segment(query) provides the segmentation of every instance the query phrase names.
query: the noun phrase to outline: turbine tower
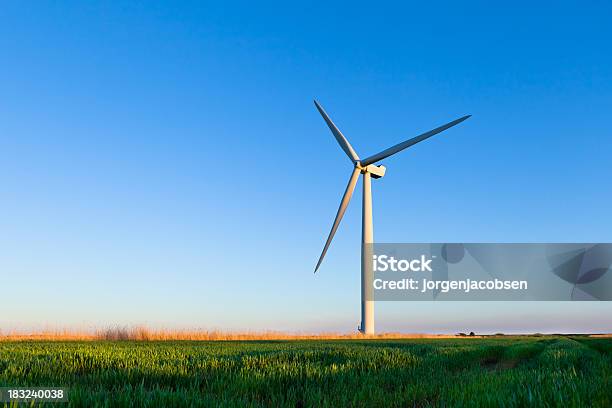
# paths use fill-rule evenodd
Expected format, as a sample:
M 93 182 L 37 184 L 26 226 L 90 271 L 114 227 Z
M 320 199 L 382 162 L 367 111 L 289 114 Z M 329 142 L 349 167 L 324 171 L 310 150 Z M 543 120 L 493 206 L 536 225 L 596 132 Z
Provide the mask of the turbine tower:
M 361 322 L 359 328 L 360 332 L 367 335 L 374 334 L 374 301 L 366 295 L 367 289 L 367 265 L 372 261 L 368 257 L 367 244 L 373 244 L 373 230 L 371 184 L 371 178 L 378 179 L 384 177 L 386 169 L 384 166 L 374 164 L 420 142 L 460 123 L 472 116 L 467 115 L 418 136 L 395 145 L 365 159 L 361 160 L 346 138 L 335 125 L 319 103 L 315 100 L 315 106 L 325 121 L 342 149 L 352 162 L 354 167 L 330 232 L 314 272 L 316 273 L 320 266 L 349 203 L 356 185 L 360 173 L 363 179 L 362 214 L 361 274 Z

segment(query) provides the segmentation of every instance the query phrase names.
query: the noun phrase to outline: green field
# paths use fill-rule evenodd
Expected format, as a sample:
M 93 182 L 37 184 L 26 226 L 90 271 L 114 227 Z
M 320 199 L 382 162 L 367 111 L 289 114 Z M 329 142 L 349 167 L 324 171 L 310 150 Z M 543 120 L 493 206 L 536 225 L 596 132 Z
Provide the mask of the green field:
M 413 340 L 267 341 L 222 342 L 38 342 L 0 342 L 0 386 L 61 386 L 69 388 L 70 406 L 289 406 L 293 407 L 346 406 L 446 406 L 450 407 L 473 406 L 507 407 L 544 406 L 570 407 L 579 406 L 612 407 L 612 339 L 580 337 L 503 337 L 482 339 Z

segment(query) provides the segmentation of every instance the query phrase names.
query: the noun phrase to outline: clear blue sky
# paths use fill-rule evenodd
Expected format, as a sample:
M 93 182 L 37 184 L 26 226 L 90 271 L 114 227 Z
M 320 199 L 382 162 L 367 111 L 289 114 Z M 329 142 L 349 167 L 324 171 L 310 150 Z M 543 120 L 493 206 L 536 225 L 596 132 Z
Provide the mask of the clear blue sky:
M 353 201 L 319 274 L 311 274 L 352 167 L 311 103 L 316 96 L 363 157 L 465 114 L 474 115 L 469 121 L 384 162 L 388 176 L 374 183 L 375 239 L 380 242 L 611 242 L 612 56 L 610 49 L 612 8 L 605 2 L 550 3 L 539 7 L 531 2 L 501 8 L 481 4 L 367 3 L 255 4 L 251 2 L 6 2 L 0 8 L 0 269 L 1 282 L 0 329 L 55 327 L 87 328 L 115 324 L 143 324 L 166 327 L 303 330 L 355 330 L 359 320 L 359 200 Z M 499 303 L 388 303 L 377 306 L 378 329 L 398 331 L 612 331 L 612 303 L 570 303 L 507 304 Z

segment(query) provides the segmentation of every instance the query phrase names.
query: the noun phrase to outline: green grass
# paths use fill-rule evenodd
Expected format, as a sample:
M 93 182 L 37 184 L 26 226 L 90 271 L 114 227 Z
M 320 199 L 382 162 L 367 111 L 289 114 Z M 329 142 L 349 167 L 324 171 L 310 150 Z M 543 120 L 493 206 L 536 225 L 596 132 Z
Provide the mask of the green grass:
M 311 407 L 330 406 L 503 407 L 543 406 L 547 407 L 612 406 L 612 339 L 549 337 L 530 338 L 507 337 L 486 339 L 412 340 L 270 341 L 219 342 L 0 342 L 0 386 L 61 386 L 69 388 L 70 406 L 140 406 L 144 407 L 177 406 L 284 406 Z

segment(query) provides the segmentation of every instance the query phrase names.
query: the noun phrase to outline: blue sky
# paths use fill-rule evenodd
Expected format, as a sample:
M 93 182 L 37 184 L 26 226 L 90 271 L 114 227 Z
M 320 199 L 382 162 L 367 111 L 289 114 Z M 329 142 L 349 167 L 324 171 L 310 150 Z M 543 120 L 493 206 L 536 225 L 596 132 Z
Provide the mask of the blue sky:
M 468 113 L 474 116 L 468 121 L 384 162 L 388 175 L 373 184 L 375 239 L 380 242 L 612 242 L 610 151 L 612 147 L 612 56 L 609 52 L 611 7 L 603 2 L 493 7 L 484 2 L 464 4 L 347 3 L 255 4 L 251 2 L 36 2 L 8 1 L 0 9 L 0 270 L 3 294 L 0 316 L 1 330 L 141 324 L 165 327 L 300 330 L 353 330 L 358 323 L 360 200 L 353 201 L 318 275 L 312 273 L 352 167 L 311 103 L 316 96 L 362 157 Z M 494 303 L 386 303 L 377 307 L 377 329 L 391 331 L 612 331 L 611 303 Z

